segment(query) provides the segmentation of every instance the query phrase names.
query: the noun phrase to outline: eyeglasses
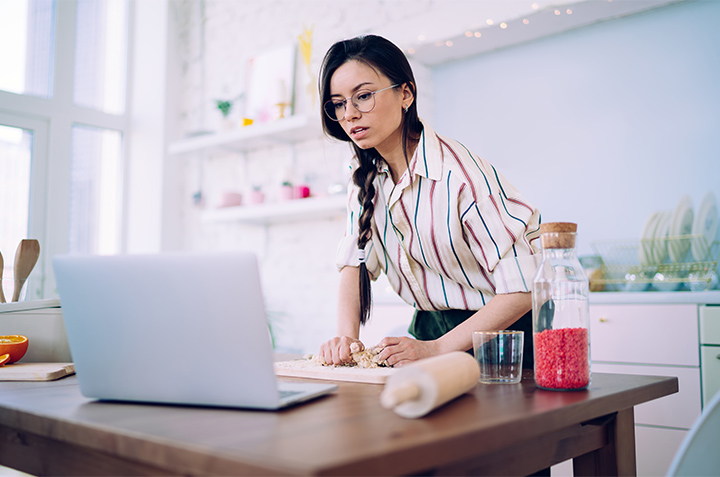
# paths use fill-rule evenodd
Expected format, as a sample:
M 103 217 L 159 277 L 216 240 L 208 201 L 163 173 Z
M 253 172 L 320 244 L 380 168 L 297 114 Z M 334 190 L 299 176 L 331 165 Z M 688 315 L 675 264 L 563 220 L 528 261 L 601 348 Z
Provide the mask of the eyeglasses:
M 347 104 L 348 100 L 350 100 L 355 109 L 362 113 L 367 113 L 373 110 L 375 106 L 375 94 L 401 85 L 396 84 L 376 91 L 360 90 L 356 92 L 349 98 L 342 100 L 330 100 L 325 103 L 323 108 L 327 116 L 334 121 L 339 121 L 343 120 L 346 112 Z

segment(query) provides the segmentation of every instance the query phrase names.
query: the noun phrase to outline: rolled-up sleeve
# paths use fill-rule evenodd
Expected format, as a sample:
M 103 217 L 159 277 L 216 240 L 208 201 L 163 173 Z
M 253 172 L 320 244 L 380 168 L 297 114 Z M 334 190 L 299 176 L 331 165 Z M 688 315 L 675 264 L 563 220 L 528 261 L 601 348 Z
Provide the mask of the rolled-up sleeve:
M 538 233 L 540 215 L 536 208 L 529 205 L 520 197 L 512 197 L 499 194 L 492 194 L 471 205 L 469 211 L 464 218 L 464 226 L 467 231 L 469 245 L 479 264 L 492 276 L 497 294 L 531 291 L 533 278 L 540 260 L 540 254 L 535 244 Z

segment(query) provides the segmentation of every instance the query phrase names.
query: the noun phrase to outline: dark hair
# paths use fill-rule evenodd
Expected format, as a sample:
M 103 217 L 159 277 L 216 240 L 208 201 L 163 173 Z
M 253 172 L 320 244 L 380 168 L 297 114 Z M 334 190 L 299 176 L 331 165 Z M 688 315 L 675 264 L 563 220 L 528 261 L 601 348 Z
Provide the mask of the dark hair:
M 374 148 L 362 149 L 352 142 L 339 122 L 333 121 L 323 113 L 323 105 L 331 98 L 330 83 L 333 75 L 337 69 L 348 61 L 354 60 L 364 63 L 388 78 L 392 84 L 407 85 L 413 93 L 414 100 L 403 116 L 402 146 L 408 163 L 407 151 L 409 143 L 418 139 L 422 130 L 422 125 L 417 113 L 417 96 L 414 76 L 408 60 L 399 48 L 387 39 L 374 35 L 366 35 L 335 43 L 327 52 L 322 62 L 319 83 L 321 115 L 325 134 L 342 141 L 350 142 L 359 161 L 359 166 L 353 174 L 353 182 L 359 189 L 358 200 L 361 206 L 361 212 L 358 218 L 358 247 L 363 250 L 372 237 L 371 221 L 374 211 L 374 201 L 376 193 L 373 182 L 377 175 L 377 167 L 376 162 L 380 155 Z M 363 325 L 369 319 L 372 301 L 370 277 L 365 263 L 361 263 L 359 272 L 360 276 L 360 321 Z

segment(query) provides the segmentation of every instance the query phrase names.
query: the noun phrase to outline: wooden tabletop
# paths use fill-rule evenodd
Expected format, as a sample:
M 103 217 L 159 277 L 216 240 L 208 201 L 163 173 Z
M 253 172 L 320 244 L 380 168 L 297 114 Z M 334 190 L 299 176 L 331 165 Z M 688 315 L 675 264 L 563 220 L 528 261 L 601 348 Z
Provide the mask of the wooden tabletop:
M 395 475 L 442 469 L 444 474 L 467 472 L 468 463 L 478 472 L 496 472 L 501 468 L 511 473 L 529 473 L 527 466 L 541 468 L 608 444 L 621 426 L 625 435 L 619 444 L 628 449 L 628 439 L 632 440 L 632 406 L 678 392 L 677 378 L 594 373 L 589 390 L 572 392 L 551 392 L 537 389 L 529 371 L 520 385 L 477 385 L 474 390 L 421 419 L 407 420 L 380 406 L 379 399 L 383 386 L 374 384 L 340 383 L 338 393 L 279 412 L 159 405 L 145 405 L 94 401 L 81 396 L 75 376 L 52 382 L 36 383 L 0 383 L 0 463 L 34 474 L 207 474 L 238 475 L 318 474 Z M 631 457 L 625 459 L 634 470 L 634 444 Z M 624 424 L 615 418 L 623 415 Z M 535 460 L 524 457 L 533 453 Z

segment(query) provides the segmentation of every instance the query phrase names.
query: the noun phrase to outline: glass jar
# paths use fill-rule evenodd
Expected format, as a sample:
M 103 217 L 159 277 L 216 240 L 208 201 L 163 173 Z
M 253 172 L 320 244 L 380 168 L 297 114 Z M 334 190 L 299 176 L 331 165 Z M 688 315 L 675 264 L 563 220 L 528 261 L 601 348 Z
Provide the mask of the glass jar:
M 577 225 L 573 223 L 548 223 L 541 225 L 542 260 L 534 278 L 532 294 L 533 310 L 534 366 L 536 385 L 541 388 L 552 390 L 580 390 L 588 387 L 591 380 L 589 336 L 589 288 L 588 279 L 578 259 L 575 248 Z

